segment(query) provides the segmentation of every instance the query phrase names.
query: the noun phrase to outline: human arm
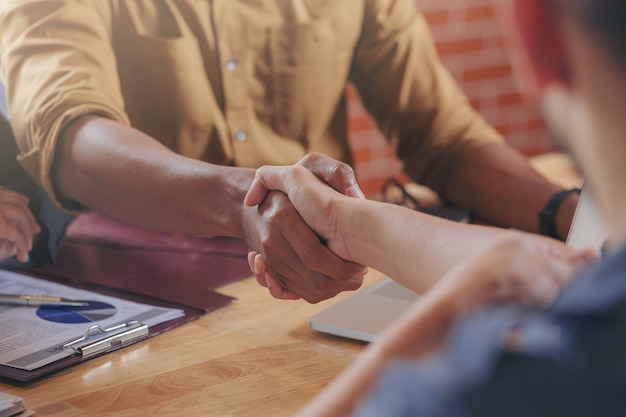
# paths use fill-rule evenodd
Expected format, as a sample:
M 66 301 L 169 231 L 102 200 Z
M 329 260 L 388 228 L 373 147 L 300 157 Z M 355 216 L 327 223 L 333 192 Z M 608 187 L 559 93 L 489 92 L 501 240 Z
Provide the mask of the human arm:
M 356 289 L 362 283 L 363 267 L 340 259 L 319 242 L 317 235 L 305 224 L 282 193 L 273 193 L 264 205 L 257 207 L 245 207 L 242 202 L 254 175 L 254 170 L 213 165 L 187 158 L 174 153 L 143 133 L 110 120 L 93 116 L 87 116 L 70 125 L 64 132 L 57 154 L 56 180 L 61 196 L 72 196 L 83 205 L 93 207 L 110 216 L 130 224 L 154 230 L 171 231 L 203 235 L 239 236 L 245 239 L 250 248 L 264 255 L 268 268 L 290 292 L 310 302 L 315 302 L 332 296 L 341 291 Z M 340 170 L 347 167 L 325 158 L 317 158 L 303 163 L 338 188 L 343 184 L 345 192 L 353 193 L 356 183 L 351 170 Z
M 347 369 L 296 416 L 301 417 L 321 416 L 330 417 L 350 415 L 358 404 L 368 393 L 383 370 L 394 360 L 418 360 L 438 352 L 446 342 L 453 324 L 461 317 L 490 304 L 506 302 L 520 302 L 540 308 L 550 305 L 563 285 L 570 281 L 581 266 L 595 259 L 592 251 L 575 251 L 568 248 L 549 245 L 546 240 L 532 239 L 527 235 L 519 234 L 499 241 L 476 257 L 455 267 L 427 294 L 418 301 L 357 358 Z
M 508 145 L 500 144 L 491 144 L 482 147 L 469 154 L 460 165 L 448 183 L 445 193 L 448 201 L 455 206 L 471 208 L 476 218 L 496 225 L 512 227 L 535 233 L 539 233 L 539 214 L 546 206 L 547 202 L 563 188 L 549 182 L 532 168 L 525 157 Z M 567 237 L 579 198 L 577 193 L 570 193 L 560 205 L 555 216 L 555 225 L 558 238 L 564 241 Z
M 369 266 L 384 272 L 402 284 L 420 293 L 427 289 L 453 266 L 473 256 L 503 237 L 521 234 L 520 232 L 484 226 L 461 224 L 438 218 L 386 203 L 348 198 L 325 186 L 311 173 L 299 166 L 287 167 L 263 167 L 257 170 L 256 178 L 245 200 L 246 204 L 253 205 L 262 202 L 268 190 L 280 190 L 286 193 L 302 217 L 324 240 L 330 249 L 344 259 Z M 560 249 L 561 243 L 535 235 L 527 237 Z
M 268 267 L 287 289 L 310 302 L 316 302 L 360 285 L 363 268 L 343 261 L 330 252 L 300 218 L 283 194 L 275 193 L 264 205 L 253 209 L 243 206 L 242 201 L 254 174 L 253 169 L 216 165 L 234 163 L 233 155 L 220 156 L 216 143 L 223 136 L 228 137 L 228 127 L 215 122 L 218 113 L 197 113 L 211 97 L 200 97 L 194 85 L 203 79 L 174 78 L 183 71 L 169 71 L 170 79 L 154 82 L 154 76 L 160 71 L 143 71 L 150 64 L 134 57 L 142 54 L 142 42 L 173 46 L 162 55 L 169 60 L 162 65 L 177 68 L 197 65 L 199 57 L 185 48 L 198 42 L 192 35 L 172 32 L 147 35 L 143 31 L 151 23 L 138 17 L 139 25 L 132 27 L 128 14 L 119 15 L 114 2 L 95 2 L 88 0 L 61 2 L 50 0 L 27 1 L 9 0 L 0 4 L 0 52 L 13 126 L 20 149 L 20 161 L 56 203 L 70 210 L 92 209 L 128 224 L 160 231 L 241 237 L 254 250 L 262 254 Z M 129 81 L 120 68 L 129 66 L 146 74 Z M 152 90 L 175 91 L 170 100 L 153 100 Z M 214 156 L 218 163 L 210 164 L 196 160 Z M 218 129 L 227 130 L 224 135 L 211 136 Z M 143 115 L 137 115 L 137 108 L 144 108 L 149 108 Z M 178 88 L 181 80 L 186 80 L 185 88 Z M 204 147 L 201 142 L 209 137 L 210 143 Z
M 517 301 L 541 307 L 549 305 L 563 285 L 573 276 L 580 266 L 594 258 L 592 251 L 578 252 L 554 240 L 526 233 L 509 231 L 481 226 L 464 225 L 434 218 L 392 205 L 346 198 L 322 185 L 311 173 L 299 167 L 263 167 L 257 171 L 256 178 L 245 201 L 250 205 L 262 200 L 269 189 L 285 191 L 303 217 L 327 242 L 330 248 L 346 259 L 360 259 L 395 278 L 404 285 L 419 291 L 443 275 L 414 306 L 373 344 L 334 382 L 301 413 L 301 417 L 314 415 L 337 416 L 348 414 L 371 386 L 383 368 L 392 360 L 402 358 L 416 358 L 436 352 L 446 340 L 450 328 L 457 318 L 473 310 L 495 302 Z
M 470 210 L 476 218 L 497 225 L 535 232 L 539 231 L 539 214 L 550 198 L 562 188 L 547 181 L 533 169 L 522 155 L 504 142 L 502 137 L 469 105 L 468 101 L 439 59 L 426 22 L 421 14 L 415 11 L 415 3 L 409 0 L 393 1 L 369 1 L 363 25 L 363 34 L 357 46 L 351 78 L 355 84 L 365 105 L 372 115 L 404 164 L 404 169 L 414 181 L 432 188 L 449 204 Z M 578 198 L 572 193 L 558 210 L 556 222 L 559 238 L 565 240 Z
M 4 188 L 0 187 L 0 259 L 10 257 L 15 255 L 19 261 L 24 262 L 28 260 L 28 252 L 32 249 L 34 236 L 40 231 L 40 228 L 28 207 L 28 199 L 24 196 Z

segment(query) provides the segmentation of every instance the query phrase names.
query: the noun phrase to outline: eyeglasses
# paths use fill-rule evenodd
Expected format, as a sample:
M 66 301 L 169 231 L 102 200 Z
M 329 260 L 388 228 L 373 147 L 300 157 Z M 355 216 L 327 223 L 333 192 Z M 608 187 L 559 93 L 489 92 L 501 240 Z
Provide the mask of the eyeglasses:
M 394 177 L 389 177 L 383 184 L 381 191 L 381 201 L 395 204 L 428 214 L 463 223 L 473 223 L 474 219 L 470 211 L 439 205 L 431 207 L 420 202 L 417 198 L 410 194 L 402 183 Z
M 381 191 L 381 195 L 382 201 L 391 203 L 409 208 L 418 211 L 423 211 L 424 207 L 417 199 L 408 192 L 400 181 L 393 177 L 389 177 L 383 184 Z

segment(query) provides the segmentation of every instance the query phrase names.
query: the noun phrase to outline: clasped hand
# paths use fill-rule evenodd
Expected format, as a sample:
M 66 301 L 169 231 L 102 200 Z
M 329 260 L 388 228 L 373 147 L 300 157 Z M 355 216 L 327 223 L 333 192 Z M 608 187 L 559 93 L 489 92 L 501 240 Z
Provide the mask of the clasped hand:
M 367 269 L 363 266 L 352 262 L 328 245 L 326 235 L 304 221 L 299 208 L 295 206 L 283 192 L 266 192 L 260 198 L 247 200 L 250 222 L 246 235 L 249 245 L 252 249 L 248 257 L 251 269 L 260 285 L 268 288 L 271 295 L 279 299 L 304 299 L 311 304 L 330 298 L 343 291 L 354 290 L 360 287 Z M 306 171 L 330 191 L 355 198 L 365 198 L 357 184 L 352 168 L 346 164 L 317 153 L 311 153 L 304 158 L 292 169 Z M 300 180 L 293 178 L 296 184 Z M 323 217 L 323 213 L 317 213 Z

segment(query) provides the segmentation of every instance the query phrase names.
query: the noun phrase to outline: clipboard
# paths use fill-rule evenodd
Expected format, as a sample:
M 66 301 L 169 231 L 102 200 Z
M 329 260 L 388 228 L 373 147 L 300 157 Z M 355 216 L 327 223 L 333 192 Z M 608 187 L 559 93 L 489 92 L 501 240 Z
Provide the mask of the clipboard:
M 91 214 L 78 217 L 68 230 L 67 237 L 60 247 L 55 263 L 41 266 L 5 265 L 1 267 L 39 278 L 132 301 L 184 310 L 184 316 L 149 328 L 142 323 L 125 323 L 121 328 L 85 328 L 84 338 L 65 347 L 76 351 L 73 355 L 31 371 L 0 365 L 0 378 L 6 382 L 28 382 L 154 336 L 197 318 L 211 311 L 229 304 L 234 299 L 214 291 L 215 287 L 249 276 L 250 272 L 247 261 L 247 246 L 240 240 L 232 238 L 192 236 L 151 232 L 126 226 L 96 214 Z M 102 336 L 92 340 L 95 331 Z

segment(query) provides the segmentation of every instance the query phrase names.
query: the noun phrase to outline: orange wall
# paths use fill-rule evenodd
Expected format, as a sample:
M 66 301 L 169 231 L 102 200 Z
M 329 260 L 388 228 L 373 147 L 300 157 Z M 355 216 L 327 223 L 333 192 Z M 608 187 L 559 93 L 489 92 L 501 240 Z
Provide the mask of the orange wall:
M 536 104 L 521 96 L 506 50 L 506 40 L 496 11 L 502 0 L 416 0 L 417 7 L 423 12 L 430 25 L 442 61 L 468 96 L 472 105 L 503 135 L 510 144 L 528 156 L 539 154 L 554 149 L 547 135 Z M 349 121 L 349 138 L 355 160 L 355 169 L 362 187 L 368 193 L 378 191 L 385 178 L 398 172 L 401 166 L 364 110 L 354 92 L 350 90 L 348 107 Z

